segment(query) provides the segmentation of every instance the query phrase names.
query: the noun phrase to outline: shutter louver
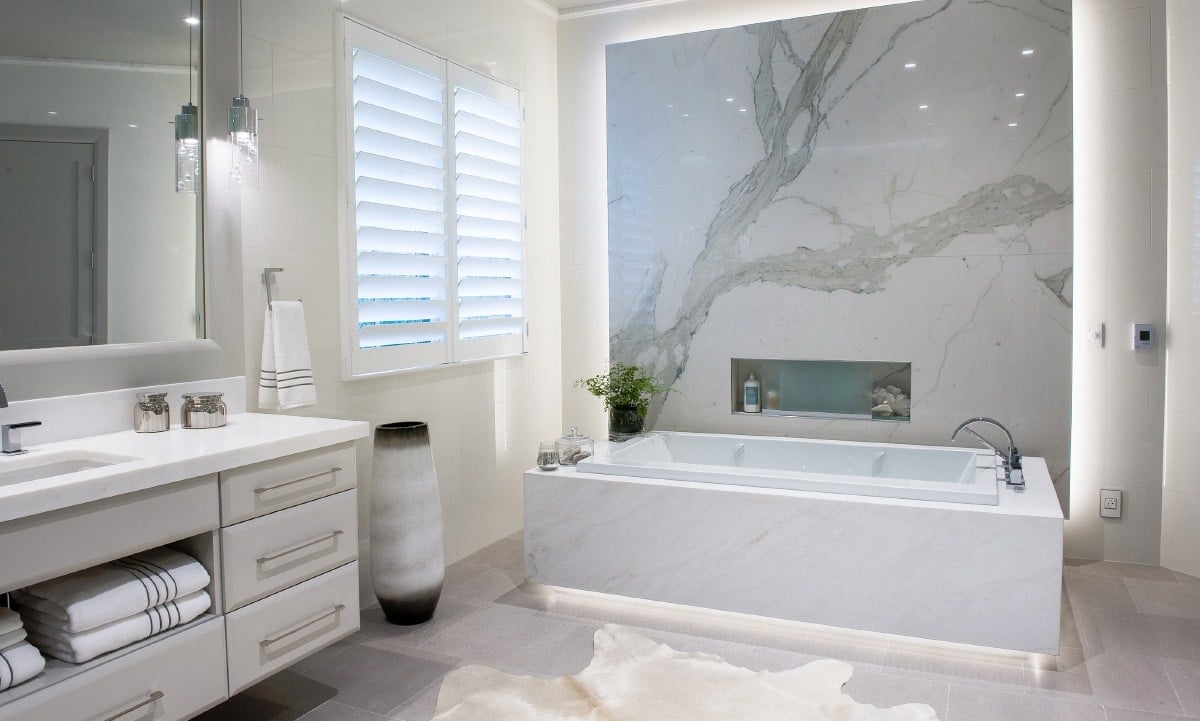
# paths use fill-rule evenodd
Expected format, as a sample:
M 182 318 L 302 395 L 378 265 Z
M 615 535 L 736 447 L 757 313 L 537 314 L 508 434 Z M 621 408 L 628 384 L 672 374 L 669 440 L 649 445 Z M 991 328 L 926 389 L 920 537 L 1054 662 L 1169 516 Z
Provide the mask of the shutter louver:
M 446 228 L 445 81 L 356 47 L 352 53 L 351 79 L 353 100 L 354 186 L 357 275 L 358 347 L 362 349 L 447 344 L 449 292 Z
M 455 168 L 457 283 L 457 340 L 484 342 L 478 351 L 459 349 L 463 357 L 506 354 L 522 350 L 525 322 L 523 237 L 520 108 L 457 85 L 454 89 L 453 129 Z M 485 342 L 506 335 L 507 341 Z

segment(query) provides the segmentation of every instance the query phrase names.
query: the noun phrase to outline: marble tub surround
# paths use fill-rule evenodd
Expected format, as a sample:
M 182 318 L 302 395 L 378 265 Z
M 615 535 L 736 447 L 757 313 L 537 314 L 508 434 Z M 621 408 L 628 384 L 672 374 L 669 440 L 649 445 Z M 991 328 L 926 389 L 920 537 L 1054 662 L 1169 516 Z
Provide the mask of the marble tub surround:
M 525 578 L 535 583 L 676 604 L 985 647 L 1047 653 L 1059 651 L 1063 520 L 1044 459 L 1026 458 L 1027 491 L 1019 493 L 1001 485 L 999 505 L 994 506 L 805 492 L 592 474 L 568 469 L 549 474 L 534 470 L 525 473 Z
M 0 458 L 0 473 L 4 470 L 6 461 L 27 463 L 42 455 L 75 452 L 132 458 L 127 461 L 43 479 L 0 485 L 0 523 L 160 486 L 319 447 L 354 441 L 367 436 L 368 423 L 331 419 L 242 413 L 229 416 L 227 425 L 219 429 L 185 430 L 174 427 L 167 433 L 139 434 L 131 430 L 55 442 L 28 445 L 30 453 L 13 459 Z
M 924 1 L 611 45 L 607 48 L 610 351 L 612 360 L 651 366 L 660 382 L 674 387 L 651 410 L 652 428 L 944 443 L 957 418 L 982 412 L 1007 419 L 1028 452 L 1046 458 L 1052 478 L 1064 477 L 1068 464 L 1071 323 L 1072 209 L 1071 15 L 1068 0 Z M 730 357 L 788 358 L 854 359 L 901 358 L 912 362 L 913 421 L 906 424 L 865 424 L 852 421 L 733 416 L 726 411 Z

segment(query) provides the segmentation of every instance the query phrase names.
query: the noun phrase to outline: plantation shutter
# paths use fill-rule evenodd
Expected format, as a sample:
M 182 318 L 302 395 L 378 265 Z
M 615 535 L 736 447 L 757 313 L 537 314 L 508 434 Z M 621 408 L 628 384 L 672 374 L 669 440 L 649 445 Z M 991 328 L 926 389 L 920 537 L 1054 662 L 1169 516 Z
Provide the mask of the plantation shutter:
M 446 108 L 444 63 L 395 40 L 385 53 L 353 43 L 351 64 L 355 235 L 357 267 L 357 347 L 368 372 L 429 365 L 448 362 L 450 302 L 447 248 L 446 155 Z
M 520 99 L 516 90 L 346 18 L 341 70 L 343 111 L 338 122 L 346 152 L 342 157 L 345 198 L 342 243 L 342 287 L 345 347 L 343 371 L 346 378 L 524 353 L 525 313 Z
M 482 76 L 452 66 L 450 76 L 453 93 L 452 131 L 453 135 L 455 191 L 454 240 L 456 256 L 457 297 L 456 320 L 456 359 L 463 360 L 509 355 L 523 352 L 525 328 L 523 218 L 521 183 L 521 114 L 518 91 Z

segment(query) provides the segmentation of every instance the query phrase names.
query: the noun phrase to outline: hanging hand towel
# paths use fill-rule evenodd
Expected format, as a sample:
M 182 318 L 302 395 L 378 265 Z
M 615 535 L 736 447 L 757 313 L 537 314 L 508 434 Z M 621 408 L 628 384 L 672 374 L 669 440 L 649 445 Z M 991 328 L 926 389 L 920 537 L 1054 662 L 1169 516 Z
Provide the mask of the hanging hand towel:
M 41 673 L 45 667 L 45 660 L 35 647 L 26 642 L 21 642 L 14 646 L 0 651 L 0 692 L 32 679 Z
M 211 607 L 211 599 L 205 591 L 200 591 L 148 609 L 126 618 L 80 633 L 66 633 L 58 629 L 41 625 L 31 617 L 28 623 L 29 639 L 47 655 L 72 663 L 83 663 L 104 653 L 115 650 L 191 621 L 198 617 Z
M 19 630 L 22 626 L 22 622 L 20 616 L 15 612 L 8 608 L 0 607 L 0 634 L 5 634 Z
M 35 614 L 55 619 L 68 632 L 80 632 L 133 615 L 152 607 L 205 588 L 211 580 L 208 572 L 198 561 L 183 553 L 164 547 L 151 550 L 64 576 L 12 592 L 12 597 L 23 609 L 27 621 Z
M 262 361 L 259 395 L 259 407 L 265 410 L 280 410 L 315 405 L 316 396 L 307 338 L 303 304 L 298 301 L 275 301 L 265 314 Z

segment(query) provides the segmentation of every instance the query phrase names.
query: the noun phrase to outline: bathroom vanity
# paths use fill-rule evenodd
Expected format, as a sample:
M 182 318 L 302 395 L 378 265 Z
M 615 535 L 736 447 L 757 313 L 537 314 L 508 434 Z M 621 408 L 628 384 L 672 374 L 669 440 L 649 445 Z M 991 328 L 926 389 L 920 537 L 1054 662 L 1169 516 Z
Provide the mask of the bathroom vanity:
M 50 658 L 42 676 L 0 694 L 0 721 L 108 721 L 112 719 L 174 721 L 191 717 L 358 628 L 358 544 L 355 440 L 367 437 L 368 425 L 362 422 L 243 413 L 232 415 L 225 428 L 145 434 L 128 431 L 32 446 L 29 455 L 0 459 L 0 592 L 6 592 L 153 547 L 169 545 L 196 557 L 210 571 L 213 608 L 195 621 L 77 666 Z M 57 474 L 37 479 L 49 469 Z

